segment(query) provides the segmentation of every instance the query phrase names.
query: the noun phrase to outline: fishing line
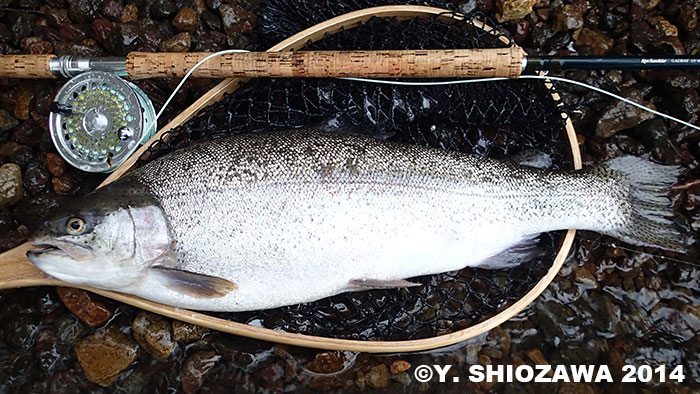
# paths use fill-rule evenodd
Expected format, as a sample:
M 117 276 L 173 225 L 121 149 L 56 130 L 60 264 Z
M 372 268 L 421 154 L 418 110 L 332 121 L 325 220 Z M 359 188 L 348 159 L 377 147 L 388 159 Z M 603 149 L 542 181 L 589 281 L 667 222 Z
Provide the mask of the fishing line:
M 156 116 L 156 120 L 158 120 L 168 105 L 172 100 L 181 88 L 185 82 L 192 74 L 192 73 L 207 61 L 215 57 L 227 54 L 238 53 L 251 52 L 243 49 L 228 49 L 230 50 L 225 50 L 214 53 L 204 58 L 194 65 L 185 75 L 165 102 Z
M 589 89 L 616 99 L 656 115 L 681 124 L 696 130 L 700 131 L 700 127 L 672 116 L 663 113 L 613 93 L 592 85 L 562 77 L 535 75 L 521 75 L 517 79 L 524 79 L 551 80 L 568 83 Z M 462 80 L 413 82 L 384 80 L 363 78 L 338 78 L 341 79 L 363 82 L 392 85 L 411 86 L 436 86 L 497 81 L 508 81 L 513 79 L 498 77 L 480 78 Z
M 589 84 L 566 78 L 546 75 L 520 75 L 518 79 L 532 79 L 550 81 L 557 81 L 571 84 L 591 90 L 613 98 L 653 114 L 696 130 L 700 131 L 700 127 L 672 116 L 663 113 L 616 94 Z M 421 81 L 417 82 L 385 80 L 366 78 L 336 78 L 338 79 L 369 83 L 393 85 L 406 86 L 437 86 L 498 81 L 507 81 L 513 79 L 498 77 L 492 77 L 490 78 L 480 78 L 445 81 Z M 192 73 L 207 61 L 215 57 L 227 54 L 249 52 L 251 51 L 240 49 L 230 49 L 214 53 L 204 58 L 194 65 L 185 75 L 165 102 L 156 116 L 156 120 L 158 120 L 167 106 L 172 100 Z
M 700 179 L 696 179 L 692 180 L 689 180 L 681 184 L 676 185 L 672 187 L 672 190 L 687 190 L 695 186 L 700 185 Z
M 576 85 L 603 94 L 659 116 L 691 128 L 700 131 L 699 127 L 670 115 L 665 114 L 621 96 L 589 84 L 561 77 L 536 75 L 521 75 L 518 79 L 532 79 L 550 81 L 552 80 Z M 340 79 L 361 82 L 391 85 L 408 86 L 436 86 L 499 81 L 507 81 L 512 79 L 506 78 L 495 77 L 493 78 L 479 78 L 464 80 L 438 81 L 428 81 L 414 82 L 385 80 L 362 78 L 337 78 Z M 156 116 L 156 120 L 161 116 L 165 109 L 195 70 L 212 58 L 226 54 L 248 52 L 248 50 L 238 49 L 230 49 L 214 53 L 204 58 L 194 65 L 185 75 L 165 102 Z M 628 248 L 598 240 L 602 245 L 640 254 L 695 266 L 700 266 L 699 263 L 692 262 Z M 586 240 L 593 241 L 592 239 L 584 238 L 580 238 Z
M 700 267 L 700 263 L 692 261 L 688 261 L 680 259 L 659 255 L 643 251 L 640 251 L 611 243 L 607 243 L 601 242 L 601 244 L 625 251 L 632 252 L 657 258 L 685 264 L 696 267 Z
M 592 242 L 596 243 L 600 246 L 605 246 L 630 252 L 644 255 L 652 257 L 671 261 L 685 264 L 696 267 L 700 267 L 700 263 L 696 261 L 690 261 L 661 255 L 639 250 L 634 249 L 619 245 L 612 242 L 607 242 L 602 240 L 601 237 L 595 238 L 588 237 L 584 235 L 579 231 L 576 236 L 579 240 L 583 240 Z M 597 245 L 594 249 L 598 247 Z

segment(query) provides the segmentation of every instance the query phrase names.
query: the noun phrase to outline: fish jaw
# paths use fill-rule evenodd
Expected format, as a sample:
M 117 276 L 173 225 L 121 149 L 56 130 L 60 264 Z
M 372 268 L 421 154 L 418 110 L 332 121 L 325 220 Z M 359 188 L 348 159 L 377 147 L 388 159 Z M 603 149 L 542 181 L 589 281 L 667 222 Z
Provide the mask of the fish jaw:
M 42 240 L 35 240 L 31 242 L 33 246 L 43 247 L 43 249 L 27 251 L 27 256 L 31 263 L 48 275 L 67 283 L 90 286 L 110 290 L 119 290 L 131 285 L 138 280 L 139 275 L 124 269 L 121 265 L 111 261 L 105 257 L 98 254 L 89 247 L 68 241 L 46 239 Z
M 62 255 L 70 258 L 76 261 L 83 261 L 92 259 L 94 255 L 94 251 L 88 246 L 72 241 L 46 237 L 36 238 L 30 242 L 31 245 L 42 248 L 39 254 L 47 253 L 55 257 Z M 30 251 L 34 253 L 38 251 Z
M 77 284 L 86 284 L 86 277 L 76 274 L 72 274 L 61 268 L 78 263 L 73 258 L 63 250 L 59 248 L 50 246 L 40 250 L 31 250 L 27 252 L 27 256 L 31 263 L 50 276 L 65 282 Z

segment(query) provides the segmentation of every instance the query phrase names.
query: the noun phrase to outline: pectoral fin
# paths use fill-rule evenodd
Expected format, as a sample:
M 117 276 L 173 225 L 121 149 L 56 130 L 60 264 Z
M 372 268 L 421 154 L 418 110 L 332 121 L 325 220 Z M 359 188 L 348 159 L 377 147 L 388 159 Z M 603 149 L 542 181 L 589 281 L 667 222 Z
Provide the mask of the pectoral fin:
M 350 281 L 347 287 L 347 291 L 358 291 L 376 289 L 389 289 L 394 288 L 413 287 L 420 286 L 420 284 L 407 281 L 402 279 L 398 280 L 386 280 L 364 279 L 356 279 Z
M 161 266 L 151 267 L 151 273 L 157 276 L 165 286 L 171 289 L 196 298 L 217 298 L 222 297 L 231 291 L 237 288 L 236 284 L 225 279 Z

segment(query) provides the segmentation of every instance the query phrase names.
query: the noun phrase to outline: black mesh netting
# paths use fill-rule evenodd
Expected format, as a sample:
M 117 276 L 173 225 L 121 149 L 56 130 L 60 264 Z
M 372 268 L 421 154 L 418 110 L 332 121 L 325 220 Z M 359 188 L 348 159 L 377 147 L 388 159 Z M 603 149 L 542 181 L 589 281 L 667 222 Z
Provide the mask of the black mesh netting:
M 564 122 L 550 91 L 540 82 L 511 81 L 432 87 L 398 87 L 339 80 L 280 80 L 260 79 L 249 82 L 184 125 L 172 131 L 151 147 L 148 160 L 196 141 L 242 132 L 309 127 L 348 130 L 400 141 L 480 154 L 498 158 L 508 157 L 525 149 L 535 149 L 551 155 L 555 167 L 569 167 L 563 143 Z M 558 234 L 544 234 L 540 240 L 545 253 L 542 257 L 513 269 L 501 270 L 464 269 L 460 271 L 410 279 L 423 285 L 411 289 L 379 290 L 343 294 L 311 303 L 263 311 L 216 314 L 224 318 L 283 331 L 330 337 L 370 340 L 390 340 L 423 338 L 454 331 L 471 326 L 493 315 L 521 297 L 537 283 L 552 263 L 560 238 Z M 374 19 L 359 27 L 331 35 L 306 47 L 312 49 L 352 49 L 465 48 L 509 45 L 494 39 L 504 35 L 474 28 L 471 22 L 445 21 L 433 18 L 402 21 L 391 19 Z M 260 14 L 262 35 L 278 40 L 280 31 L 286 36 L 319 21 L 299 16 L 312 2 L 296 0 L 262 7 Z M 322 13 L 314 1 L 315 15 L 325 18 L 351 10 L 347 6 L 334 8 L 331 4 Z

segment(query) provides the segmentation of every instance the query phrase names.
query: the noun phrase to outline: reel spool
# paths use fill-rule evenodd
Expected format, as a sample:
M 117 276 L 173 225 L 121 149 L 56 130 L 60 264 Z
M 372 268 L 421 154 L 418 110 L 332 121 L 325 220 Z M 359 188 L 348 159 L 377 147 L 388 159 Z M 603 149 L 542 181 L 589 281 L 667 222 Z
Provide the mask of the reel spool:
M 156 117 L 154 107 L 144 92 L 135 85 L 111 73 L 99 71 L 84 72 L 70 80 L 57 92 L 49 119 L 49 129 L 52 140 L 60 155 L 71 165 L 86 172 L 112 172 L 132 155 L 140 145 L 152 137 L 156 129 Z

